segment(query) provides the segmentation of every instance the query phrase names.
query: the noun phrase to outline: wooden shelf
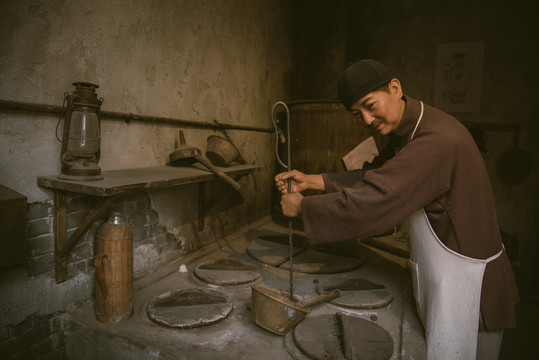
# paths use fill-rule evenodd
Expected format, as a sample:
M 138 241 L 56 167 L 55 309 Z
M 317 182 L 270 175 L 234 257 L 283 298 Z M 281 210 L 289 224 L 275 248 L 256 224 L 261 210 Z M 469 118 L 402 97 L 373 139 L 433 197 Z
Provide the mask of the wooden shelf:
M 171 187 L 194 183 L 199 183 L 199 232 L 204 228 L 204 216 L 205 182 L 216 179 L 214 174 L 199 164 L 185 167 L 165 166 L 106 171 L 102 172 L 104 179 L 97 181 L 85 181 L 81 182 L 61 179 L 56 175 L 50 176 L 42 176 L 37 178 L 37 185 L 54 190 L 54 194 L 55 222 L 54 220 L 56 282 L 59 283 L 67 280 L 67 257 L 69 253 L 76 244 L 108 207 L 115 195 L 136 191 L 141 191 Z M 97 203 L 69 238 L 67 238 L 67 193 L 75 193 L 99 198 Z M 234 165 L 234 166 L 218 168 L 232 178 L 238 178 L 260 170 L 260 166 L 252 165 Z
M 101 172 L 105 179 L 97 181 L 86 181 L 82 182 L 59 179 L 57 175 L 38 177 L 37 184 L 43 187 L 86 195 L 101 197 L 107 197 L 123 193 L 140 190 L 148 190 L 182 185 L 192 183 L 202 182 L 216 179 L 215 175 L 209 171 L 195 166 L 178 167 L 170 166 L 163 166 L 159 167 L 153 167 L 106 171 Z M 231 177 L 247 175 L 252 172 L 260 170 L 260 167 L 255 165 L 235 165 L 228 167 L 220 167 L 219 169 Z

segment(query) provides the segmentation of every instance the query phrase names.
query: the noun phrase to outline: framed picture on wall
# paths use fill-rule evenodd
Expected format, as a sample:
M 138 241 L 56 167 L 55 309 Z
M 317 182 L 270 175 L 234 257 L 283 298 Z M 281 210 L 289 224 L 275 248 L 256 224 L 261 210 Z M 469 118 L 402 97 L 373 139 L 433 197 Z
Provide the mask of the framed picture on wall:
M 434 105 L 443 110 L 449 112 L 479 112 L 480 110 L 483 73 L 484 42 L 465 43 L 439 44 L 437 48 L 436 67 L 435 92 Z

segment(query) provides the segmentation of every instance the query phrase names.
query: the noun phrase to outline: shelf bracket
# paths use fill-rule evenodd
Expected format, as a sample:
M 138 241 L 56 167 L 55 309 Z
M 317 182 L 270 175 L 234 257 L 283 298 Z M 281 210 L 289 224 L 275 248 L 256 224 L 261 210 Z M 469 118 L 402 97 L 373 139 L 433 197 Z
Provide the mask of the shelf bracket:
M 54 193 L 54 205 L 55 217 L 54 221 L 55 253 L 55 279 L 57 284 L 67 280 L 67 258 L 72 249 L 96 221 L 102 215 L 109 205 L 111 201 L 110 197 L 104 198 L 100 198 L 95 206 L 86 216 L 81 223 L 68 239 L 67 234 L 67 196 L 65 192 L 56 190 Z

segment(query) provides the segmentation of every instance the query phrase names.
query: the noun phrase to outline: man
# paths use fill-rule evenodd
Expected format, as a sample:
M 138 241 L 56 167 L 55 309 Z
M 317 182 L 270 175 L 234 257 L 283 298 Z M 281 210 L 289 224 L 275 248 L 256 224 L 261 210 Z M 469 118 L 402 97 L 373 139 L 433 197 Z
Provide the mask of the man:
M 503 329 L 515 326 L 514 306 L 518 301 L 518 294 L 511 267 L 503 248 L 496 217 L 495 206 L 487 172 L 477 147 L 467 129 L 451 116 L 403 94 L 400 81 L 381 63 L 369 59 L 356 62 L 344 72 L 338 86 L 339 97 L 345 106 L 361 124 L 389 138 L 389 145 L 376 159 L 361 170 L 323 174 L 304 174 L 295 170 L 279 174 L 275 178 L 276 185 L 282 193 L 281 206 L 286 217 L 302 216 L 306 235 L 312 245 L 368 237 L 384 233 L 409 219 L 412 252 L 411 261 L 415 295 L 419 314 L 425 328 L 427 359 L 462 359 L 478 357 L 488 359 L 497 358 Z M 323 190 L 327 194 L 305 197 L 300 193 L 308 189 Z M 469 270 L 458 261 L 471 263 L 474 268 Z M 287 180 L 291 180 L 291 193 L 287 194 Z M 476 280 L 465 283 L 474 271 Z M 437 269 L 437 264 L 448 264 L 447 268 Z

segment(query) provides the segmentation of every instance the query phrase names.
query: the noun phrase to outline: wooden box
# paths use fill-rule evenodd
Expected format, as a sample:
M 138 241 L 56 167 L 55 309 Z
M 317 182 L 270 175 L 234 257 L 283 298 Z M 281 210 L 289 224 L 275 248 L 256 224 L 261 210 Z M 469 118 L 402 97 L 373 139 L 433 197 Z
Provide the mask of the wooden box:
M 25 260 L 26 240 L 27 207 L 26 197 L 0 184 L 0 268 L 2 268 L 17 264 L 24 263 Z

